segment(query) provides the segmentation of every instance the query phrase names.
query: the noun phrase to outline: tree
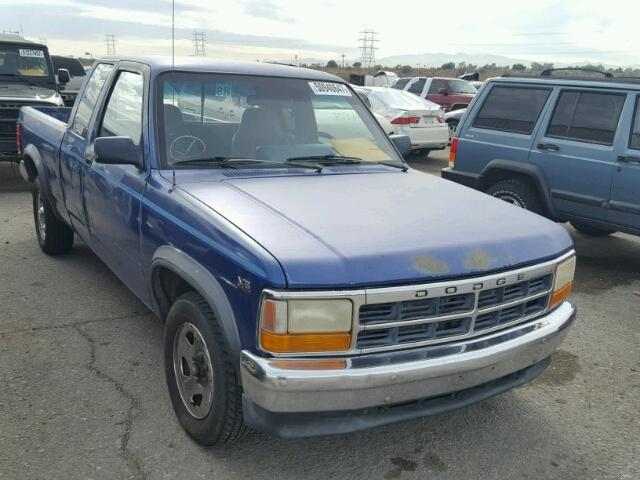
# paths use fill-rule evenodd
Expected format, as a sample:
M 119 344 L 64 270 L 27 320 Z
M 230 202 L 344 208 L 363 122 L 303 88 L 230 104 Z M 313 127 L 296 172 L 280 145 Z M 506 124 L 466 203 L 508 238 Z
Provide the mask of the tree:
M 531 65 L 531 69 L 535 71 L 540 71 L 549 69 L 553 69 L 553 63 L 546 63 L 532 62 Z
M 446 62 L 448 63 L 444 63 L 441 67 L 441 69 L 448 70 L 456 69 L 455 68 L 455 63 L 453 62 Z
M 354 62 L 353 65 L 354 68 L 361 68 L 361 64 L 362 66 L 361 62 Z
M 410 65 L 403 65 L 400 70 L 402 74 L 406 74 L 411 73 L 413 69 L 412 68 Z
M 522 71 L 526 70 L 526 66 L 525 65 L 520 63 L 517 63 L 512 65 L 512 70 L 517 71 Z
M 327 68 L 337 68 L 338 66 L 337 62 L 334 60 L 329 60 L 326 65 Z

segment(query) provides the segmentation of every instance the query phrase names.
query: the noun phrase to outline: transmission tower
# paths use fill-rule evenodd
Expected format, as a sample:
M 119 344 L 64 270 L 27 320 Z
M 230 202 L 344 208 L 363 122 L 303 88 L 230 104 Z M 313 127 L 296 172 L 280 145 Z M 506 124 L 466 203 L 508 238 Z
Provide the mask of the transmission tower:
M 375 50 L 377 50 L 376 44 L 379 40 L 376 38 L 377 34 L 374 30 L 365 30 L 361 32 L 360 31 L 361 37 L 359 40 L 361 43 L 361 64 L 362 68 L 372 68 L 375 64 Z
M 205 32 L 199 32 L 195 31 L 193 35 L 194 55 L 197 56 L 206 56 L 206 43 Z
M 106 46 L 107 54 L 108 57 L 112 57 L 116 56 L 116 42 L 114 34 L 106 34 L 105 37 Z

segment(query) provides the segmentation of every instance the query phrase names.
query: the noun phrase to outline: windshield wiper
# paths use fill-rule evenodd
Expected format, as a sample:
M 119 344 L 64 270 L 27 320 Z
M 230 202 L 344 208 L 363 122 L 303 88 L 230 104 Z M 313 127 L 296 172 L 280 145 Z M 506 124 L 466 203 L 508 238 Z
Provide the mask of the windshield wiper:
M 214 157 L 191 159 L 186 159 L 175 162 L 170 166 L 180 165 L 197 164 L 211 164 L 225 168 L 234 168 L 234 165 L 251 164 L 262 164 L 283 165 L 284 162 L 279 162 L 259 159 L 241 158 L 233 158 L 221 156 Z M 298 167 L 312 169 L 316 170 L 318 172 L 322 172 L 322 165 L 291 162 L 286 162 L 284 165 L 292 167 Z
M 305 156 L 291 157 L 286 160 L 287 163 L 298 161 L 310 160 L 322 165 L 349 164 L 356 164 L 361 163 L 362 159 L 357 157 L 353 157 L 330 154 L 325 155 L 311 155 Z

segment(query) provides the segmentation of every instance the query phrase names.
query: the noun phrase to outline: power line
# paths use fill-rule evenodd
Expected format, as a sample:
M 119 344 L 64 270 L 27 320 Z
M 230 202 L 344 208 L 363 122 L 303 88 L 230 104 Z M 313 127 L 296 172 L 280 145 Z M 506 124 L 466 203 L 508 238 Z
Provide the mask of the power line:
M 194 55 L 197 56 L 206 56 L 206 39 L 204 31 L 197 31 L 193 33 L 193 37 Z
M 361 66 L 364 68 L 372 68 L 375 64 L 375 51 L 378 48 L 374 45 L 379 41 L 376 37 L 378 34 L 373 30 L 365 30 L 360 32 L 362 36 L 359 40 L 361 43 L 360 50 L 361 48 Z
M 109 33 L 105 34 L 105 39 L 107 54 L 108 57 L 115 57 L 116 55 L 116 44 L 115 35 L 113 34 L 107 34 Z

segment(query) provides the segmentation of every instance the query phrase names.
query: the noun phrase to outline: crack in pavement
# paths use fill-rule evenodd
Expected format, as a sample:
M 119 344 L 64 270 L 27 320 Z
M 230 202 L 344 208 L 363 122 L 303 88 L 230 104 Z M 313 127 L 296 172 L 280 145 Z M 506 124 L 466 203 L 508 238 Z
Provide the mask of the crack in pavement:
M 137 318 L 151 314 L 154 312 L 149 311 L 144 313 L 137 313 L 91 320 L 86 320 L 56 325 L 46 325 L 37 327 L 33 327 L 21 329 L 2 331 L 0 329 L 0 336 L 25 333 L 51 330 L 69 328 L 74 328 L 80 326 L 111 321 Z
M 86 332 L 80 328 L 81 325 L 76 324 L 69 326 L 78 332 L 80 336 L 86 340 L 90 347 L 90 359 L 87 368 L 99 377 L 104 379 L 111 383 L 120 394 L 128 400 L 130 404 L 124 421 L 125 430 L 121 437 L 119 450 L 122 457 L 127 463 L 133 474 L 131 478 L 136 478 L 144 480 L 148 479 L 148 475 L 144 470 L 141 462 L 137 456 L 129 450 L 128 445 L 132 430 L 135 413 L 139 408 L 139 401 L 125 388 L 123 384 L 101 370 L 96 365 L 96 345 L 94 339 Z

